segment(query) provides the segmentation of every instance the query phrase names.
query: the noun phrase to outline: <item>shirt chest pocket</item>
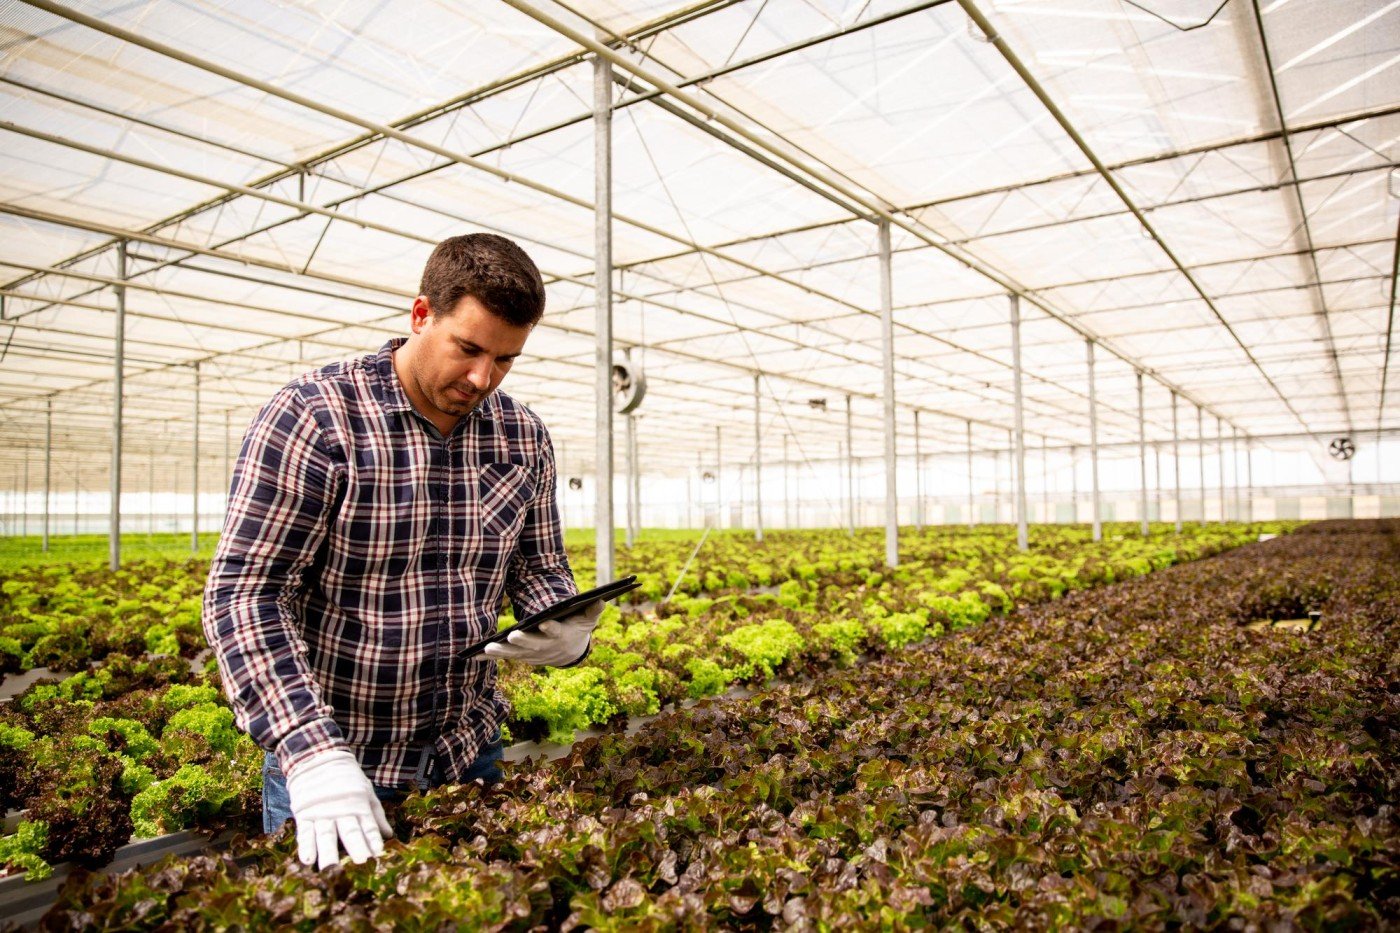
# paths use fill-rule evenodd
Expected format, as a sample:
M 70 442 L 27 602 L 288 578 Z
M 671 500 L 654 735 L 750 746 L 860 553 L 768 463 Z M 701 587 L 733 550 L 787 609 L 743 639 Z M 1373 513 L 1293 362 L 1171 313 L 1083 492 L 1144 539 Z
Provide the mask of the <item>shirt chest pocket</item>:
M 481 466 L 477 479 L 477 492 L 480 505 L 481 529 L 485 536 L 513 541 L 518 537 L 525 520 L 528 505 L 535 493 L 532 471 L 525 467 L 510 463 L 488 463 Z

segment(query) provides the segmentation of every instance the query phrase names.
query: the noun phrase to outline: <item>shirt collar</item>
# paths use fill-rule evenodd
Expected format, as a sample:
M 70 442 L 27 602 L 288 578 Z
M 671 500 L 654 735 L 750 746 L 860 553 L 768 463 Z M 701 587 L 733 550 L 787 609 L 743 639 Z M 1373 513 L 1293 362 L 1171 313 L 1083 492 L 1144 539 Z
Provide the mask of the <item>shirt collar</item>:
M 407 337 L 390 338 L 377 353 L 374 362 L 374 369 L 378 376 L 378 401 L 385 412 L 414 412 L 414 407 L 397 375 L 393 362 L 393 353 L 407 342 Z M 501 420 L 500 402 L 494 390 L 468 415 L 467 419 L 482 418 L 497 422 Z

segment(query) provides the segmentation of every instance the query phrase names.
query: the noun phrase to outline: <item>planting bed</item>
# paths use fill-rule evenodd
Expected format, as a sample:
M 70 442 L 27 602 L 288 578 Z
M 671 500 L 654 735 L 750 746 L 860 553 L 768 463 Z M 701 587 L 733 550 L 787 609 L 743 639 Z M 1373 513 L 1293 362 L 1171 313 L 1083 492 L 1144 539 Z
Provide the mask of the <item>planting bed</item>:
M 635 733 L 586 740 L 562 763 L 515 765 L 498 787 L 449 787 L 390 808 L 400 836 L 381 859 L 315 872 L 296 863 L 292 833 L 238 840 L 227 854 L 173 860 L 117 876 L 73 874 L 43 925 L 46 929 L 268 927 L 642 929 L 905 929 L 932 925 L 1316 928 L 1383 928 L 1400 923 L 1400 826 L 1394 808 L 1400 776 L 1400 522 L 1333 522 L 1134 580 L 1029 607 L 846 670 L 827 670 L 794 685 L 662 716 Z M 1304 617 L 1321 611 L 1313 631 L 1258 629 L 1252 623 Z
M 514 710 L 510 728 L 514 737 L 567 743 L 578 729 L 614 726 L 625 717 L 652 714 L 679 701 L 720 693 L 732 684 L 762 681 L 777 672 L 846 663 L 861 651 L 894 651 L 925 638 L 974 624 L 1010 608 L 1217 553 L 1289 524 L 1197 526 L 1178 536 L 1162 528 L 1151 538 L 1110 533 L 1103 542 L 1091 542 L 1088 528 L 1035 528 L 1030 552 L 1017 552 L 1013 530 L 934 529 L 901 537 L 902 564 L 892 572 L 883 571 L 883 535 L 873 530 L 850 540 L 843 532 L 779 533 L 763 544 L 724 538 L 707 551 L 693 578 L 710 587 L 693 596 L 683 593 L 648 612 L 606 611 L 595 634 L 593 653 L 580 667 L 542 671 L 512 664 L 503 670 L 500 683 Z M 684 556 L 673 549 L 660 564 L 665 573 L 676 574 Z M 776 593 L 752 593 L 744 587 L 776 583 Z M 580 577 L 591 581 L 591 561 L 584 555 Z M 656 556 L 642 553 L 627 563 L 645 565 Z
M 1145 539 L 1114 534 L 1094 544 L 1082 529 L 1037 529 L 1034 553 L 1018 554 L 1008 530 L 935 530 L 908 537 L 906 563 L 890 574 L 869 570 L 882 543 L 878 534 L 786 534 L 762 545 L 723 537 L 697 564 L 697 579 L 712 581 L 721 591 L 681 597 L 648 613 L 610 608 L 595 633 L 593 655 L 580 667 L 542 672 L 506 664 L 499 682 L 515 711 L 508 728 L 519 738 L 570 742 L 579 728 L 619 729 L 628 720 L 741 683 L 759 683 L 778 673 L 811 672 L 849 663 L 860 652 L 888 652 L 1027 603 L 1233 547 L 1269 526 L 1209 526 Z M 8 820 L 14 832 L 0 839 L 0 869 L 40 880 L 55 861 L 99 868 L 127 841 L 195 828 L 207 831 L 258 827 L 262 752 L 234 726 L 212 662 L 190 665 L 204 648 L 194 591 L 205 570 L 202 563 L 179 564 L 138 564 L 117 573 L 51 567 L 4 581 L 6 655 L 20 670 L 38 661 L 79 670 L 30 685 L 0 708 L 0 807 L 23 810 Z M 626 556 L 637 565 L 677 570 L 683 556 L 669 544 L 658 554 L 644 548 Z M 736 587 L 782 579 L 776 593 L 752 595 Z

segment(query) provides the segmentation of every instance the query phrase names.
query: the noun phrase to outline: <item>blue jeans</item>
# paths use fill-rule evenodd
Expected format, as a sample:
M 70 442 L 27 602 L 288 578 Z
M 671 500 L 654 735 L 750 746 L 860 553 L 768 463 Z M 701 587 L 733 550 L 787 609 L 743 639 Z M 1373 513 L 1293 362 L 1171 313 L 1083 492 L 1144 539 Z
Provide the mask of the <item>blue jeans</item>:
M 290 800 L 285 779 L 274 755 L 268 751 L 265 755 L 262 769 L 263 785 L 263 825 L 265 834 L 275 833 L 284 823 L 292 818 Z M 504 747 L 498 735 L 496 741 L 484 747 L 472 764 L 456 783 L 467 783 L 480 777 L 489 784 L 500 782 L 502 776 L 498 764 L 503 758 Z M 374 784 L 375 795 L 382 801 L 397 801 L 406 796 L 406 791 L 398 788 L 386 788 Z M 447 780 L 440 767 L 435 767 L 428 777 L 429 789 L 443 785 Z

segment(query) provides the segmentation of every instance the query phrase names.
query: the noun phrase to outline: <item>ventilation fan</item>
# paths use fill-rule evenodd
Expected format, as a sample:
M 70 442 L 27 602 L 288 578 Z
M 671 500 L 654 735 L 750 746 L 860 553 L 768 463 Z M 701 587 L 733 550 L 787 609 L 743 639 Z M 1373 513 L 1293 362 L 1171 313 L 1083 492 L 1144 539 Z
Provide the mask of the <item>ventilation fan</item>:
M 641 368 L 628 358 L 614 361 L 612 369 L 613 403 L 615 412 L 623 415 L 638 409 L 646 393 L 646 380 Z

